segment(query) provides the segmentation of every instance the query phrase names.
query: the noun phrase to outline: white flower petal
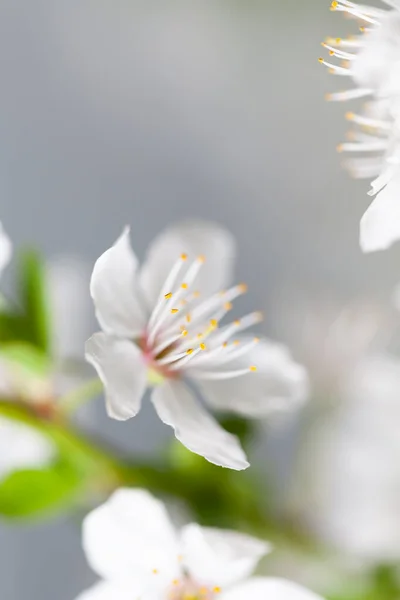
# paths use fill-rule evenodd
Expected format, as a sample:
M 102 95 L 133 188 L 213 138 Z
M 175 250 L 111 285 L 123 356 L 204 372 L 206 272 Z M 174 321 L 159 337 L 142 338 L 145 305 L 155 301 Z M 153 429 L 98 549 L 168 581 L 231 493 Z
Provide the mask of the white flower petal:
M 10 261 L 12 253 L 12 245 L 0 222 L 0 273 Z
M 132 597 L 135 597 L 134 591 L 140 589 L 144 591 L 150 587 L 163 588 L 180 575 L 178 542 L 176 534 L 163 504 L 144 490 L 123 488 L 114 493 L 107 502 L 93 511 L 85 518 L 83 526 L 83 546 L 89 563 L 95 572 L 107 580 L 132 582 Z
M 362 217 L 360 225 L 360 245 L 363 252 L 369 252 L 387 249 L 396 241 L 400 239 L 400 178 L 396 177 L 378 194 Z
M 110 417 L 120 420 L 126 420 L 136 415 L 140 411 L 142 397 L 146 388 L 147 382 L 146 367 L 140 349 L 132 342 L 128 340 L 123 340 L 109 336 L 103 332 L 97 332 L 86 342 L 85 353 L 86 360 L 94 366 L 105 388 L 107 411 Z
M 268 543 L 244 534 L 233 531 L 201 527 L 196 524 L 189 524 L 183 528 L 181 533 L 182 543 L 183 564 L 187 569 L 191 577 L 207 586 L 219 586 L 223 588 L 246 578 L 253 572 L 261 557 L 272 549 Z
M 208 461 L 217 465 L 237 470 L 242 470 L 248 468 L 249 464 L 237 438 L 224 430 L 203 408 L 196 400 L 188 387 L 180 381 L 168 381 L 153 390 L 151 399 L 160 418 L 163 422 L 174 428 L 176 438 L 191 451 L 205 457 Z
M 156 590 L 150 589 L 143 591 L 142 587 L 137 587 L 134 581 L 131 580 L 123 582 L 100 582 L 81 593 L 75 600 L 139 600 L 158 600 L 163 599 L 163 594 Z
M 249 352 L 232 363 L 225 365 L 226 370 L 248 368 L 252 365 L 256 366 L 257 370 L 236 378 L 217 380 L 202 380 L 200 374 L 196 378 L 196 382 L 204 395 L 205 400 L 218 410 L 227 410 L 251 417 L 264 417 L 275 411 L 289 410 L 296 407 L 304 401 L 308 392 L 308 379 L 305 369 L 300 365 L 294 362 L 285 346 L 272 343 L 266 340 L 261 340 Z
M 95 305 L 97 318 L 102 329 L 106 332 L 117 336 L 134 338 L 139 336 L 144 330 L 146 318 L 145 311 L 141 305 L 136 280 L 137 260 L 131 248 L 129 238 L 129 228 L 126 228 L 115 244 L 96 261 L 91 278 L 90 291 Z
M 133 596 L 131 587 L 128 585 L 125 586 L 118 583 L 100 582 L 80 594 L 75 600 L 132 600 Z
M 220 600 L 265 600 L 269 599 L 274 600 L 322 600 L 322 598 L 314 593 L 299 585 L 283 579 L 275 578 L 270 578 L 259 577 L 252 578 L 245 582 L 238 585 L 224 593 L 221 593 Z
M 217 224 L 200 221 L 191 221 L 182 223 L 168 229 L 157 237 L 151 245 L 140 273 L 140 284 L 151 307 L 157 301 L 161 288 L 175 262 L 183 252 L 188 255 L 188 264 L 199 255 L 205 255 L 206 261 L 194 284 L 204 297 L 225 288 L 231 280 L 235 253 L 235 244 L 232 235 Z
M 48 465 L 54 457 L 55 453 L 55 447 L 47 438 L 31 428 L 23 424 L 1 417 L 0 420 L 0 481 L 16 470 L 27 469 L 39 469 Z

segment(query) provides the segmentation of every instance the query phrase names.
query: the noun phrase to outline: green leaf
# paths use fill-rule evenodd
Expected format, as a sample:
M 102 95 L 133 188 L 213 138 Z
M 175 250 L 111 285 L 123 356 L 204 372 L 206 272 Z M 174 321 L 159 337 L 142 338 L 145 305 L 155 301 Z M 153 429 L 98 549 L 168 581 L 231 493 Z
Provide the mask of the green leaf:
M 75 498 L 81 482 L 78 472 L 67 462 L 60 458 L 53 466 L 40 470 L 23 470 L 14 472 L 0 483 L 0 513 L 6 518 L 16 518 L 31 517 L 40 513 L 58 510 L 70 504 Z
M 20 264 L 19 271 L 22 308 L 26 323 L 26 335 L 25 340 L 30 342 L 48 354 L 50 351 L 51 336 L 50 317 L 50 312 L 47 301 L 47 290 L 44 264 L 39 254 L 31 250 L 22 253 L 20 257 Z
M 0 355 L 9 363 L 20 370 L 22 377 L 26 377 L 48 378 L 51 373 L 51 362 L 45 353 L 36 347 L 24 342 L 15 342 L 11 343 L 6 343 L 0 346 Z
M 32 427 L 51 441 L 56 449 L 56 458 L 52 464 L 42 469 L 16 470 L 0 483 L 0 516 L 13 519 L 24 518 L 33 519 L 71 508 L 80 503 L 90 501 L 92 497 L 106 496 L 122 482 L 123 471 L 115 460 L 95 444 L 81 436 L 63 421 L 42 419 L 26 407 L 14 402 L 0 401 L 0 415 Z

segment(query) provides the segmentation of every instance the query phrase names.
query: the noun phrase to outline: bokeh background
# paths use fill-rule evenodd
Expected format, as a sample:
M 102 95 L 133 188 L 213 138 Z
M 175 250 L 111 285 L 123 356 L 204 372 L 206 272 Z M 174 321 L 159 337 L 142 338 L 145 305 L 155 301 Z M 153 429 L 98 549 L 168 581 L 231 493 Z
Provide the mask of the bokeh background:
M 157 0 L 35 0 L 2 0 L 0 7 L 0 188 L 2 220 L 16 247 L 28 244 L 37 245 L 49 260 L 64 254 L 82 260 L 81 279 L 85 287 L 95 258 L 115 240 L 124 224 L 131 223 L 133 247 L 141 257 L 153 236 L 169 223 L 192 216 L 219 221 L 235 233 L 240 251 L 237 267 L 238 279 L 247 281 L 251 292 L 242 303 L 243 309 L 259 307 L 265 310 L 264 332 L 291 345 L 296 358 L 306 362 L 306 315 L 331 315 L 353 301 L 375 306 L 379 314 L 389 315 L 393 288 L 400 278 L 400 247 L 372 255 L 362 255 L 358 245 L 358 222 L 368 204 L 367 183 L 351 181 L 342 168 L 335 147 L 343 138 L 346 128 L 343 105 L 326 104 L 324 94 L 339 86 L 319 65 L 320 43 L 326 35 L 343 35 L 351 26 L 329 10 L 329 0 Z M 81 551 L 79 523 L 68 516 L 32 525 L 0 524 L 0 596 L 6 600 L 68 600 L 93 580 Z M 101 402 L 84 412 L 85 425 L 133 452 L 152 453 L 170 433 L 160 425 L 149 406 L 136 420 L 122 425 L 108 421 Z M 267 429 L 257 456 L 281 494 L 288 494 L 293 451 L 300 427 L 292 423 Z M 82 302 L 88 301 L 85 318 L 79 322 L 83 340 L 95 326 L 88 297 L 83 293 Z M 76 297 L 67 297 L 65 310 L 74 316 Z

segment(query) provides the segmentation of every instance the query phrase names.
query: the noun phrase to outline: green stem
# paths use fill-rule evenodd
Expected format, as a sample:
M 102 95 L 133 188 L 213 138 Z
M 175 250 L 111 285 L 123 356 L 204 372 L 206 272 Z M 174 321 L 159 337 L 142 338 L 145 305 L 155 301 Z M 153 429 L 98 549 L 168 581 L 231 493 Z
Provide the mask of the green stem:
M 83 471 L 84 486 L 80 493 L 84 496 L 76 499 L 86 501 L 85 494 L 93 488 L 105 496 L 117 488 L 124 486 L 145 487 L 155 494 L 171 496 L 185 501 L 200 523 L 222 527 L 233 527 L 251 532 L 260 537 L 266 537 L 276 542 L 287 541 L 306 551 L 304 540 L 289 530 L 283 531 L 267 517 L 265 506 L 267 492 L 260 483 L 261 477 L 255 473 L 233 471 L 209 464 L 204 459 L 188 452 L 186 462 L 177 460 L 169 453 L 165 453 L 162 460 L 153 460 L 150 464 L 139 461 L 127 461 L 119 455 L 117 451 L 110 449 L 83 435 L 69 422 L 59 418 L 57 412 L 54 417 L 44 418 L 25 405 L 0 399 L 0 415 L 28 425 L 41 432 L 70 455 L 77 459 Z

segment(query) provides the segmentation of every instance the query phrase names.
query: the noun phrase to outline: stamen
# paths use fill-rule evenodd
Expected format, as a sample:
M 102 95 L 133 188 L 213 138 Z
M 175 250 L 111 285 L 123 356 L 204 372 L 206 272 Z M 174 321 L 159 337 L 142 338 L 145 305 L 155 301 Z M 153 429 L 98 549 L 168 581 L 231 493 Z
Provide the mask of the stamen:
M 352 112 L 348 112 L 345 116 L 346 119 L 362 126 L 371 127 L 375 129 L 380 129 L 386 131 L 390 131 L 392 127 L 389 122 L 367 117 L 363 115 L 359 115 Z
M 184 329 L 181 333 L 172 335 L 159 343 L 154 349 L 152 352 L 153 357 L 154 357 L 158 356 L 161 352 L 182 338 L 187 336 L 188 335 L 188 331 Z
M 235 370 L 223 372 L 217 371 L 206 371 L 194 370 L 189 373 L 192 378 L 204 380 L 222 380 L 234 378 L 243 376 L 257 370 L 255 366 L 250 366 L 250 367 L 242 369 Z
M 179 361 L 184 362 L 180 360 L 183 359 L 192 355 L 196 352 L 191 348 L 190 348 L 186 350 L 175 354 L 172 354 L 172 353 L 165 357 L 161 359 L 157 360 L 157 365 L 163 366 L 178 362 Z
M 193 360 L 196 355 L 200 352 L 201 352 L 201 348 L 200 347 L 194 350 L 192 348 L 190 353 L 186 352 L 184 356 L 180 357 L 181 359 L 179 360 L 174 362 L 169 368 L 170 371 L 174 371 L 182 369 L 188 363 Z
M 382 151 L 386 150 L 388 144 L 386 140 L 377 141 L 368 143 L 361 143 L 357 142 L 353 143 L 344 143 L 340 144 L 337 148 L 338 152 L 369 152 Z
M 330 101 L 346 101 L 359 98 L 364 97 L 373 93 L 373 90 L 368 88 L 355 88 L 357 89 L 348 90 L 334 93 L 330 93 L 326 95 L 326 99 Z
M 173 289 L 174 284 L 183 265 L 187 258 L 186 254 L 182 254 L 180 258 L 175 262 L 162 287 L 159 298 L 150 317 L 148 327 L 150 333 L 160 312 L 164 307 L 165 295 L 171 294 L 170 290 Z
M 329 68 L 329 72 L 332 74 L 339 75 L 348 76 L 352 75 L 352 73 L 350 69 L 338 66 L 328 62 L 324 60 L 321 56 L 318 60 L 320 63 Z

